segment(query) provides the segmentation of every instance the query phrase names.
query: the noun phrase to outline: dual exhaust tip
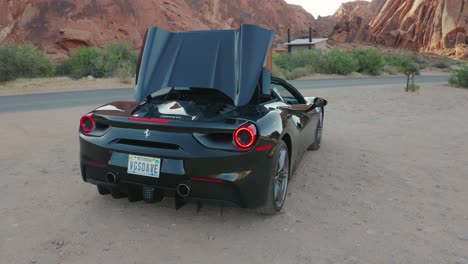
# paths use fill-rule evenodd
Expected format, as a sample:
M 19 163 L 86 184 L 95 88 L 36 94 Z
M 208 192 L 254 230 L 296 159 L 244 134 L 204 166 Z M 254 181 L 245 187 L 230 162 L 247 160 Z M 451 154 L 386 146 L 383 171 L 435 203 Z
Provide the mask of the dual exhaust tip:
M 118 183 L 118 179 L 117 175 L 111 172 L 108 172 L 105 176 L 106 181 L 111 184 L 116 184 Z
M 178 195 L 184 198 L 190 195 L 191 190 L 190 186 L 186 184 L 179 184 L 176 190 Z M 105 176 L 106 181 L 111 184 L 117 184 L 119 180 L 117 175 L 116 174 L 112 172 L 108 172 Z
M 190 194 L 191 190 L 190 186 L 186 184 L 180 184 L 178 185 L 176 190 L 178 195 L 184 198 L 186 197 Z

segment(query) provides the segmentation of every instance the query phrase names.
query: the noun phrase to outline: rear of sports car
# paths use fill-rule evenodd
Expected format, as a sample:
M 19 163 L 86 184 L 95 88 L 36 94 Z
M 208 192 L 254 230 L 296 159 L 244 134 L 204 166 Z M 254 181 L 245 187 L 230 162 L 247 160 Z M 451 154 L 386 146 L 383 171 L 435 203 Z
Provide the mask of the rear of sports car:
M 265 95 L 269 95 L 270 73 L 268 66 L 268 58 L 274 35 L 272 31 L 252 25 L 242 25 L 239 30 L 225 30 L 178 32 L 169 32 L 160 28 L 148 28 L 137 66 L 136 83 L 133 98 L 138 102 L 122 102 L 107 104 L 82 117 L 80 124 L 80 155 L 83 180 L 97 185 L 100 193 L 120 197 L 128 196 L 131 201 L 144 200 L 150 202 L 158 201 L 167 196 L 176 197 L 176 208 L 189 199 L 219 201 L 252 208 L 265 204 L 266 197 L 271 193 L 269 188 L 276 163 L 273 156 L 277 142 L 269 137 L 256 122 L 269 111 L 252 102 Z
M 158 202 L 164 197 L 175 198 L 177 208 L 187 201 L 193 200 L 202 201 L 216 201 L 236 205 L 241 207 L 256 208 L 265 203 L 268 183 L 275 167 L 273 157 L 275 142 L 263 134 L 256 121 L 250 121 L 236 116 L 262 112 L 256 107 L 251 107 L 220 109 L 213 104 L 207 104 L 203 107 L 190 101 L 170 101 L 156 104 L 139 104 L 135 102 L 119 102 L 105 105 L 82 117 L 80 123 L 80 157 L 82 177 L 84 181 L 97 185 L 100 194 L 110 194 L 115 198 L 127 197 L 131 201 L 144 200 L 148 202 Z M 213 114 L 213 106 L 217 112 Z

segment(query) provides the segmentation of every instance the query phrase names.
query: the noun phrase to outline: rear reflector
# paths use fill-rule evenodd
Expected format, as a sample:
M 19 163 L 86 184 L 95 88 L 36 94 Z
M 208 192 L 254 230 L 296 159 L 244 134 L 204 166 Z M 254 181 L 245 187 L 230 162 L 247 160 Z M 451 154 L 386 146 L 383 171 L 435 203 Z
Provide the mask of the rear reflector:
M 266 151 L 272 149 L 272 145 L 264 145 L 266 146 L 261 146 L 256 148 L 256 151 L 260 152 L 262 151 Z
M 224 181 L 225 180 L 210 178 L 204 178 L 192 177 L 191 180 L 195 181 L 204 182 L 219 183 L 223 183 Z
M 106 167 L 106 164 L 92 161 L 84 160 L 83 159 L 83 163 L 87 165 L 98 167 L 102 168 Z
M 143 122 L 155 123 L 159 123 L 166 124 L 170 122 L 170 120 L 165 119 L 149 118 L 133 117 L 129 117 L 129 120 Z

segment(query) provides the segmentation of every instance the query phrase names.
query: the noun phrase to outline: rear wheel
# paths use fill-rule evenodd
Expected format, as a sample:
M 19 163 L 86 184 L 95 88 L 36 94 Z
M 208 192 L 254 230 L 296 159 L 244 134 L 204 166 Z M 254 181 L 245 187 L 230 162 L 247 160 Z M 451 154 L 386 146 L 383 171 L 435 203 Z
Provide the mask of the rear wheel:
M 282 208 L 285 202 L 287 194 L 287 190 L 290 170 L 289 169 L 289 152 L 287 146 L 284 141 L 280 141 L 277 147 L 278 151 L 276 157 L 276 162 L 275 173 L 270 178 L 268 189 L 267 196 L 266 204 L 256 210 L 262 214 L 272 215 L 278 213 Z
M 314 143 L 309 146 L 308 150 L 313 150 L 313 151 L 321 149 L 320 148 L 323 132 L 323 119 L 324 115 L 323 108 L 320 115 L 320 118 L 316 128 Z

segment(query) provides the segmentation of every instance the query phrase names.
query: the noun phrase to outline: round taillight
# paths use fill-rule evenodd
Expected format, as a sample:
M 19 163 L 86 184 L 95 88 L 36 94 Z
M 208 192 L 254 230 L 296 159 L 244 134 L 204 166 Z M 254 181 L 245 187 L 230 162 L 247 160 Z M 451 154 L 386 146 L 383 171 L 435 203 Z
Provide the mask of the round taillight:
M 252 124 L 248 124 L 241 127 L 236 130 L 234 134 L 234 141 L 235 145 L 242 149 L 247 149 L 253 146 L 256 141 L 257 137 L 257 131 L 256 126 Z
M 93 118 L 92 114 L 86 114 L 88 115 L 84 115 L 80 120 L 80 127 L 83 133 L 87 134 L 88 133 L 92 132 L 95 128 L 95 122 Z

